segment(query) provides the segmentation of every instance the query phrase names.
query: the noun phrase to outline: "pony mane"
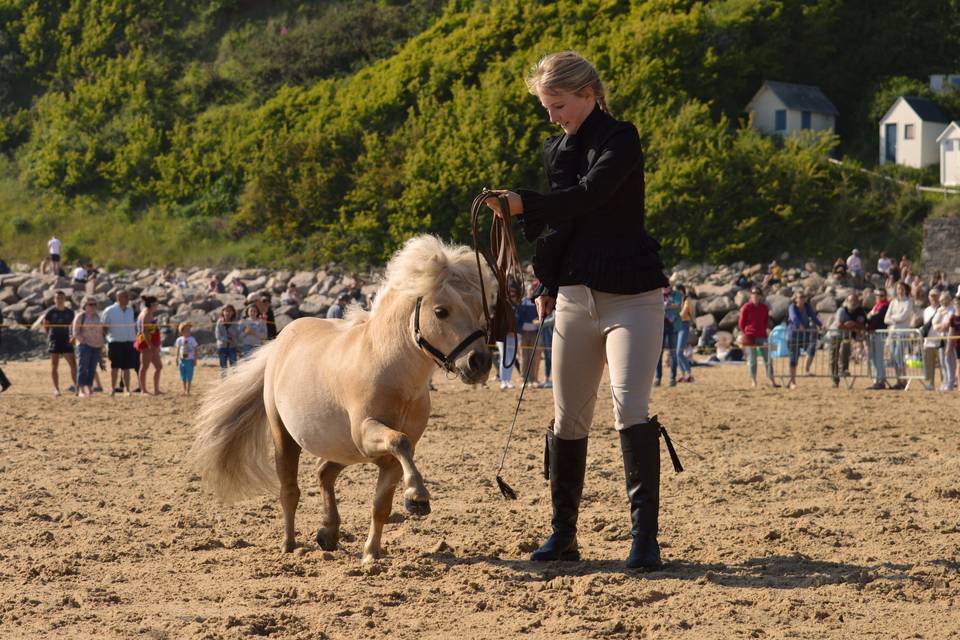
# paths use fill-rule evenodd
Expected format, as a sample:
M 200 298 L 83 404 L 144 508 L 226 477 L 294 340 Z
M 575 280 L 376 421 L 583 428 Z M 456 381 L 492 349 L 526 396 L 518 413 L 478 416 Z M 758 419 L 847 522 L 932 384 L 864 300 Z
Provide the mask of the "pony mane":
M 377 295 L 374 308 L 388 290 L 410 297 L 425 296 L 441 287 L 451 287 L 463 295 L 480 295 L 480 282 L 474 250 L 464 245 L 449 244 L 432 235 L 424 234 L 408 239 L 403 246 L 389 261 L 386 268 L 383 285 Z M 488 304 L 492 305 L 496 295 L 497 284 L 489 266 L 481 259 L 485 289 L 488 299 Z

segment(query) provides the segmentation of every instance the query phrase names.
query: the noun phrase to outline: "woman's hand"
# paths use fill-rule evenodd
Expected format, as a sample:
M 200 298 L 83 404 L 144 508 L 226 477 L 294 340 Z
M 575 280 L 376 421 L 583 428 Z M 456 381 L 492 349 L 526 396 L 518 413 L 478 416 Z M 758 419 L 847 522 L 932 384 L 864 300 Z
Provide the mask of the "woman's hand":
M 540 321 L 547 317 L 554 310 L 556 302 L 556 298 L 545 294 L 536 298 L 535 303 Z
M 523 205 L 521 197 L 517 193 L 507 190 L 501 191 L 491 191 L 485 203 L 496 215 L 502 218 L 505 217 L 501 205 L 498 195 L 506 195 L 509 206 L 509 215 L 514 216 L 523 213 Z

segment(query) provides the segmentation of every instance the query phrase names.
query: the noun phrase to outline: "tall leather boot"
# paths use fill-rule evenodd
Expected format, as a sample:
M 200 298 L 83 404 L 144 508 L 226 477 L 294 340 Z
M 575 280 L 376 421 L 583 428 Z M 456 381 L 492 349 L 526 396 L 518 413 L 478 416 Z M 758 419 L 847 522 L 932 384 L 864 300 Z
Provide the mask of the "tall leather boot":
M 631 569 L 654 570 L 662 566 L 659 546 L 657 541 L 658 523 L 660 471 L 660 452 L 659 448 L 660 424 L 654 416 L 649 422 L 631 426 L 619 432 L 620 436 L 627 491 L 630 507 L 632 526 L 631 532 L 633 540 L 631 550 L 625 565 Z
M 11 386 L 11 384 L 0 368 L 0 392 L 5 391 Z
M 552 525 L 553 533 L 542 546 L 531 554 L 531 561 L 578 561 L 580 557 L 576 536 L 576 528 L 580 501 L 583 487 L 588 438 L 573 440 L 558 439 L 551 429 L 546 435 L 546 446 L 549 460 L 545 466 L 549 474 L 553 512 Z

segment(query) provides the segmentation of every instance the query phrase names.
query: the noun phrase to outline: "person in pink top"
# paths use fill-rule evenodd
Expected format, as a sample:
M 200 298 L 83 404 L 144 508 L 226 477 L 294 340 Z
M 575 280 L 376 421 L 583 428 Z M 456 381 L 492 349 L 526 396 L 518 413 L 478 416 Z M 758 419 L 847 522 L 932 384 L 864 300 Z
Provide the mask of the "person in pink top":
M 768 344 L 769 309 L 765 303 L 762 289 L 755 287 L 751 291 L 750 300 L 742 306 L 739 315 L 738 325 L 742 333 L 741 343 L 747 355 L 752 387 L 757 388 L 757 360 L 758 352 L 762 353 L 767 375 L 773 387 L 781 386 L 774 379 Z
M 77 384 L 79 397 L 87 397 L 91 395 L 97 365 L 100 358 L 100 354 L 105 342 L 103 327 L 100 317 L 96 300 L 88 296 L 84 301 L 82 313 L 76 315 L 73 322 L 73 334 L 79 357 Z

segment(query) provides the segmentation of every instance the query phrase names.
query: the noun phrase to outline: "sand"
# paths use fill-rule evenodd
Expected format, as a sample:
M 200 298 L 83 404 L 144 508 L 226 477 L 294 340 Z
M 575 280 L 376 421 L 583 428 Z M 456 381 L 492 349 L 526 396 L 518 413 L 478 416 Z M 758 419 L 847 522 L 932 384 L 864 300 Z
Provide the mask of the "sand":
M 0 638 L 232 638 L 260 636 L 279 638 L 948 638 L 960 636 L 960 395 L 911 390 L 899 393 L 831 388 L 827 381 L 802 378 L 799 390 L 748 389 L 743 367 L 697 368 L 697 383 L 654 390 L 652 406 L 677 443 L 702 454 L 679 449 L 687 471 L 675 476 L 663 452 L 661 538 L 666 568 L 644 576 L 622 569 L 630 538 L 621 462 L 606 387 L 601 387 L 580 522 L 583 562 L 536 566 L 525 559 L 549 530 L 549 496 L 541 473 L 542 429 L 553 406 L 549 390 L 529 390 L 504 476 L 520 494 L 514 503 L 501 498 L 493 479 L 517 391 L 467 387 L 438 375 L 432 418 L 416 457 L 433 497 L 431 516 L 406 516 L 399 497 L 384 536 L 386 557 L 371 567 L 360 564 L 361 547 L 368 527 L 375 468 L 348 467 L 338 484 L 344 536 L 339 551 L 323 552 L 312 539 L 319 525 L 318 460 L 304 455 L 300 473 L 303 495 L 298 515 L 300 549 L 281 554 L 280 504 L 271 496 L 228 508 L 212 500 L 184 461 L 201 392 L 216 379 L 216 367 L 199 366 L 197 396 L 178 396 L 173 366 L 163 373 L 167 395 L 155 398 L 52 398 L 44 361 L 3 365 L 15 386 L 0 399 Z

